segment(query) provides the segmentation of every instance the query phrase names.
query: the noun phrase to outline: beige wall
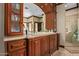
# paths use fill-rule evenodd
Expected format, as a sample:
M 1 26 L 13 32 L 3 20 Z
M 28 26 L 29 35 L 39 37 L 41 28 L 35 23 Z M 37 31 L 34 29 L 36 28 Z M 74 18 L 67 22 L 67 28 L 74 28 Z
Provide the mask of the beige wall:
M 78 24 L 78 31 L 79 29 L 79 8 L 68 11 L 65 11 L 65 4 L 60 4 L 62 5 L 58 5 L 57 8 L 57 32 L 61 33 L 60 34 L 60 45 L 63 45 L 68 46 L 66 45 L 67 41 L 66 42 L 67 37 L 66 37 L 68 33 L 69 32 L 73 32 L 75 31 L 75 29 L 77 26 Z M 67 32 L 65 31 L 69 31 Z M 68 34 L 68 36 L 69 36 L 69 35 Z M 70 39 L 69 38 L 69 40 L 70 40 Z
M 65 46 L 70 46 L 70 45 L 66 43 L 72 43 L 72 45 L 75 41 L 76 43 L 76 39 L 74 35 L 76 35 L 73 33 L 77 30 L 75 29 L 78 29 L 78 25 L 77 27 L 78 23 L 78 8 L 72 10 L 66 11 L 66 42 Z
M 4 4 L 0 3 L 0 55 L 5 55 L 2 53 L 6 52 L 4 50 Z
M 73 9 L 73 10 L 66 11 L 66 28 L 68 32 L 74 32 L 76 30 L 78 22 L 77 23 L 78 19 L 78 7 L 77 9 Z
M 60 45 L 64 45 L 65 43 L 65 8 L 63 3 L 62 5 L 58 5 L 57 8 L 57 32 L 60 33 Z

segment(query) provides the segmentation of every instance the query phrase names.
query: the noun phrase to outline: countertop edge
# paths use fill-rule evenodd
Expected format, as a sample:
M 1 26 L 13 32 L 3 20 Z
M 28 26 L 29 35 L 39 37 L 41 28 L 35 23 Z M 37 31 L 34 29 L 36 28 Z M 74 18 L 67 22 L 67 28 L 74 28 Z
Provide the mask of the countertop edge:
M 4 41 L 9 41 L 16 40 L 27 39 L 33 38 L 41 36 L 45 36 L 54 34 L 58 34 L 56 33 L 48 33 L 50 34 L 46 34 L 37 36 L 31 36 L 33 37 L 22 35 L 23 36 L 18 36 L 10 37 L 6 37 L 5 36 Z

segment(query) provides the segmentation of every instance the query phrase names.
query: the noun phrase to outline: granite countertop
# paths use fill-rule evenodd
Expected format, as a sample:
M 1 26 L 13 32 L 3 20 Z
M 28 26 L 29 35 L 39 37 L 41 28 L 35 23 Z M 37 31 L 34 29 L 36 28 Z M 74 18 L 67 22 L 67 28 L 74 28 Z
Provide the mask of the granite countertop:
M 30 34 L 26 36 L 26 35 L 15 36 L 5 37 L 4 40 L 5 41 L 18 40 L 26 38 L 32 38 L 42 36 L 54 34 L 57 34 L 53 32 L 37 32 L 39 33 Z

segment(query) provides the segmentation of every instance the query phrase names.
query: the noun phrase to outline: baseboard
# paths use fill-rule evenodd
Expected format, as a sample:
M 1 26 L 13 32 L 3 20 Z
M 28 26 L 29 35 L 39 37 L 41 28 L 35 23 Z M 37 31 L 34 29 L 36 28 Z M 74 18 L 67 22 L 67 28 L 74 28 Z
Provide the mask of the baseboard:
M 60 46 L 58 47 L 65 48 L 65 46 L 63 45 L 58 45 Z

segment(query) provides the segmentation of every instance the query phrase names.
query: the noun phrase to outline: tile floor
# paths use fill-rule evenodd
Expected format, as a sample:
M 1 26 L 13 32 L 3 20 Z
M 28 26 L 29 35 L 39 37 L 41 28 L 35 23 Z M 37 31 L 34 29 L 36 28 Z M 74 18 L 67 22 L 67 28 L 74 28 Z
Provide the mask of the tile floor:
M 72 53 L 65 48 L 63 48 L 59 47 L 59 50 L 58 50 L 51 55 L 54 56 L 79 56 L 79 53 Z

